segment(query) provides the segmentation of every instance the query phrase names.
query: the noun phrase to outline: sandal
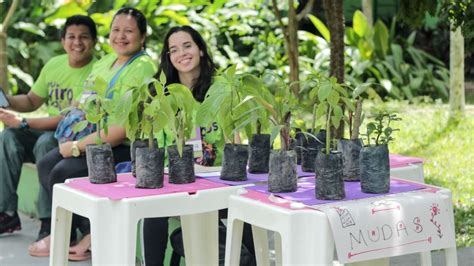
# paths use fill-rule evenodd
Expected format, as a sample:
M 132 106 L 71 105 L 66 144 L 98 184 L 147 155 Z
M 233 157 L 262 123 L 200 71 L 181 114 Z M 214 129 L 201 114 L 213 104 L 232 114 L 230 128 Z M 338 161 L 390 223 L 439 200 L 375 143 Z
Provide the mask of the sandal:
M 89 260 L 91 257 L 91 250 L 90 252 L 91 244 L 91 238 L 90 234 L 85 235 L 78 244 L 69 248 L 69 252 L 68 259 L 71 261 L 80 261 Z
M 49 236 L 46 237 L 30 245 L 28 249 L 31 256 L 40 257 L 48 257 L 50 254 L 50 245 L 51 237 Z

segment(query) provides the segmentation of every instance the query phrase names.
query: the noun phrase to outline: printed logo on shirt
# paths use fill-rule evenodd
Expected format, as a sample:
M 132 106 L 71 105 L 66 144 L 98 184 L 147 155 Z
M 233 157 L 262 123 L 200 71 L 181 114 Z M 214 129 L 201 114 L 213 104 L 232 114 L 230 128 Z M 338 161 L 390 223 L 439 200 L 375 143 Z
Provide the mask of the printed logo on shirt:
M 50 82 L 48 83 L 49 91 L 49 97 L 48 102 L 49 106 L 57 108 L 60 111 L 70 106 L 74 98 L 73 88 L 61 88 L 59 84 L 55 82 Z

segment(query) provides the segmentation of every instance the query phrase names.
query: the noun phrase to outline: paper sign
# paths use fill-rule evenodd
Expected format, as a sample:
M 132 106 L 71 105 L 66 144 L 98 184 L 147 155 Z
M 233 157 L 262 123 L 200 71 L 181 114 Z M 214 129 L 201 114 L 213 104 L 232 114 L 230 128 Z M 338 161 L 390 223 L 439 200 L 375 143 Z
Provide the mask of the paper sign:
M 423 191 L 389 195 L 380 200 L 371 199 L 355 200 L 337 204 L 317 205 L 318 209 L 324 211 L 328 216 L 335 241 L 338 258 L 341 263 L 347 263 L 401 255 L 455 246 L 453 222 L 453 214 L 445 202 L 446 196 L 442 194 Z

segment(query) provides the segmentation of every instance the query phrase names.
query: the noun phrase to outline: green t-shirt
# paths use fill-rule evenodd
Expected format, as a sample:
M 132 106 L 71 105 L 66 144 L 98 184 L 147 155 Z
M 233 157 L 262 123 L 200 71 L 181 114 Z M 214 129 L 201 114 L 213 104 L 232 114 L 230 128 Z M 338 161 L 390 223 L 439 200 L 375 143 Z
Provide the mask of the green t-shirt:
M 37 95 L 43 98 L 47 98 L 47 111 L 50 116 L 58 115 L 62 109 L 70 106 L 73 100 L 78 100 L 86 79 L 91 72 L 93 64 L 96 60 L 95 58 L 88 64 L 80 68 L 74 68 L 69 65 L 68 59 L 68 55 L 66 54 L 54 57 L 48 61 L 42 69 L 38 78 L 35 82 L 31 90 L 33 92 Z
M 154 76 L 157 71 L 157 68 L 150 56 L 145 54 L 134 59 L 131 63 L 127 65 L 117 78 L 113 88 L 114 90 L 113 99 L 118 99 L 128 90 L 132 87 L 138 86 L 148 79 Z M 109 54 L 104 57 L 94 64 L 91 73 L 88 78 L 88 82 L 93 82 L 97 76 L 100 76 L 108 85 L 115 75 L 120 69 L 120 67 L 112 68 L 112 66 L 117 59 L 117 54 Z

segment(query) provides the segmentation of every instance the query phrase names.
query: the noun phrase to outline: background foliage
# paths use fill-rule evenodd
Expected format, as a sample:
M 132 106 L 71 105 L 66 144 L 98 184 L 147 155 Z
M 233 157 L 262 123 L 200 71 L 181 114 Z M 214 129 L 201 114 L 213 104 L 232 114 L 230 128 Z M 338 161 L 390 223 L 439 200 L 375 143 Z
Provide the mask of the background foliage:
M 70 1 L 66 4 L 59 5 L 51 1 L 31 0 L 29 5 L 22 5 L 16 13 L 13 26 L 9 33 L 8 48 L 10 79 L 14 92 L 26 92 L 39 73 L 42 65 L 51 57 L 62 52 L 59 41 L 59 29 L 66 17 L 75 14 L 90 14 L 98 25 L 99 41 L 96 52 L 99 57 L 111 51 L 107 41 L 107 36 L 114 11 L 126 4 L 134 6 L 144 12 L 149 22 L 147 45 L 149 54 L 156 59 L 161 49 L 162 40 L 169 27 L 179 25 L 191 25 L 201 32 L 209 44 L 213 56 L 219 67 L 223 69 L 232 64 L 236 64 L 238 70 L 260 75 L 267 70 L 273 70 L 279 75 L 286 79 L 288 71 L 287 57 L 285 53 L 284 39 L 269 0 L 234 0 L 206 1 L 174 0 L 96 1 Z M 447 98 L 448 73 L 444 63 L 415 47 L 415 31 L 407 39 L 396 33 L 399 24 L 395 19 L 391 21 L 390 28 L 383 21 L 377 21 L 372 29 L 360 11 L 353 14 L 352 25 L 346 28 L 346 79 L 355 85 L 365 82 L 374 82 L 371 97 L 389 97 L 399 99 L 411 99 L 418 95 L 428 95 L 433 98 Z M 300 44 L 299 48 L 301 69 L 300 77 L 304 80 L 313 70 L 327 74 L 329 70 L 329 36 L 322 14 L 319 18 L 311 16 L 306 22 L 315 26 L 319 30 L 311 31 L 299 31 Z M 285 17 L 287 8 L 284 3 L 279 3 L 279 9 Z

